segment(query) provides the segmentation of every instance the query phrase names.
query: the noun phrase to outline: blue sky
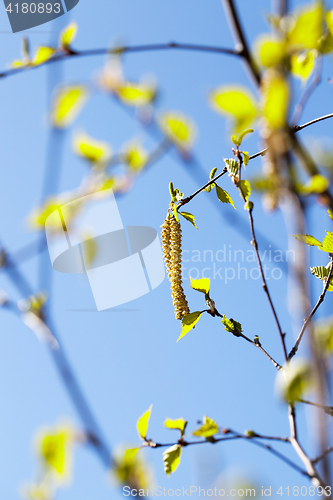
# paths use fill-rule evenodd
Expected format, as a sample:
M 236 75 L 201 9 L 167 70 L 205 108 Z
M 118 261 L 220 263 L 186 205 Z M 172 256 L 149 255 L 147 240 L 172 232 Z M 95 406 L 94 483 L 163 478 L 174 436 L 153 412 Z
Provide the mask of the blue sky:
M 52 272 L 51 311 L 62 342 L 85 393 L 112 448 L 124 443 L 139 444 L 135 421 L 153 403 L 148 436 L 157 441 L 172 441 L 173 432 L 162 428 L 165 417 L 189 419 L 189 431 L 195 429 L 197 420 L 207 415 L 223 426 L 238 430 L 253 429 L 263 434 L 288 435 L 286 409 L 274 393 L 275 369 L 263 355 L 245 342 L 226 333 L 218 319 L 204 316 L 196 328 L 176 344 L 180 327 L 174 316 L 168 279 L 154 291 L 125 306 L 101 312 L 94 311 L 93 297 L 87 280 L 81 276 Z M 140 126 L 133 113 L 127 113 L 110 98 L 98 90 L 95 80 L 105 61 L 104 56 L 74 59 L 0 80 L 1 106 L 0 132 L 2 171 L 0 187 L 1 213 L 1 240 L 8 250 L 16 250 L 36 240 L 37 235 L 28 228 L 27 217 L 40 204 L 49 135 L 48 116 L 50 93 L 55 82 L 90 84 L 92 97 L 64 136 L 60 176 L 60 192 L 78 187 L 88 168 L 72 151 L 73 133 L 83 130 L 96 139 L 108 141 L 116 152 L 132 137 L 139 137 L 147 149 L 151 151 L 161 138 L 153 138 Z M 170 180 L 188 196 L 204 183 L 213 167 L 223 169 L 223 157 L 232 157 L 231 144 L 225 119 L 215 113 L 208 104 L 208 92 L 222 84 L 243 84 L 255 92 L 240 61 L 229 56 L 179 51 L 125 54 L 124 71 L 127 78 L 137 80 L 148 73 L 156 77 L 160 92 L 156 111 L 176 110 L 192 117 L 199 131 L 193 152 L 202 167 L 180 162 L 177 153 L 173 150 L 139 177 L 131 191 L 116 200 L 124 225 L 145 225 L 159 230 L 170 202 L 168 187 Z M 55 424 L 62 418 L 70 418 L 80 429 L 80 421 L 55 370 L 47 350 L 18 318 L 6 311 L 1 311 L 0 381 L 2 406 L 0 421 L 0 467 L 3 472 L 1 491 L 4 498 L 19 498 L 19 487 L 35 478 L 36 466 L 32 443 L 36 431 L 42 426 Z M 74 46 L 80 49 L 107 47 L 120 40 L 124 45 L 174 41 L 231 47 L 233 43 L 220 1 L 180 0 L 135 2 L 131 0 L 90 2 L 81 0 L 76 8 L 58 20 L 24 32 L 33 46 L 56 43 L 60 30 L 73 19 L 80 27 Z M 209 268 L 212 278 L 217 269 L 229 267 L 236 270 L 236 278 L 226 283 L 217 273 L 211 281 L 211 294 L 220 312 L 241 322 L 245 333 L 252 338 L 258 333 L 264 347 L 282 363 L 280 340 L 259 279 L 236 280 L 239 261 L 219 262 L 216 257 L 218 250 L 250 250 L 250 231 L 245 227 L 246 240 L 225 218 L 234 216 L 234 208 L 218 203 L 215 192 L 198 195 L 187 208 L 195 215 L 199 231 L 183 221 L 183 247 L 193 260 L 185 267 Z M 146 450 L 146 458 L 154 467 L 156 484 L 172 488 L 194 485 L 208 487 L 220 478 L 246 477 L 258 484 L 275 487 L 307 484 L 302 477 L 270 455 L 248 443 L 237 442 L 214 446 L 207 445 L 184 449 L 180 468 L 169 479 L 164 475 L 161 450 Z M 72 484 L 58 492 L 58 499 L 120 498 L 120 493 L 110 485 L 102 466 L 90 448 L 76 447 Z M 255 224 L 272 243 L 286 251 L 289 241 L 281 212 L 269 214 L 263 211 L 259 195 L 253 194 Z M 288 310 L 288 283 L 284 275 L 279 279 L 270 278 L 269 284 L 290 348 L 299 329 L 299 321 L 291 321 Z M 264 18 L 270 9 L 270 2 L 262 0 L 253 3 L 240 0 L 238 4 L 249 40 L 252 44 L 258 34 L 269 30 Z M 332 112 L 332 87 L 326 80 L 332 76 L 332 61 L 329 56 L 324 62 L 322 89 L 313 95 L 302 117 L 302 122 Z M 0 33 L 4 49 L 0 55 L 1 70 L 20 55 L 21 33 L 13 35 L 3 7 L 0 11 Z M 333 122 L 327 121 L 300 132 L 301 140 L 308 145 L 315 138 L 331 138 Z M 310 212 L 310 233 L 321 240 L 328 225 L 324 209 L 316 208 Z M 232 195 L 238 210 L 235 217 L 248 221 L 242 201 L 229 179 L 225 176 L 219 184 Z M 20 267 L 38 292 L 38 259 L 34 258 Z M 189 279 L 184 281 L 191 310 L 203 309 L 203 297 L 189 288 Z M 256 132 L 243 143 L 252 155 L 262 148 Z M 21 297 L 2 272 L 0 284 L 16 302 Z M 299 409 L 300 426 L 305 429 L 313 414 Z M 333 300 L 329 295 L 318 315 L 330 315 Z M 260 158 L 249 164 L 246 176 L 260 172 Z M 325 264 L 323 255 L 312 254 L 312 265 Z M 305 430 L 301 435 L 304 445 L 312 450 L 310 437 Z M 320 284 L 313 280 L 313 298 L 320 294 Z M 294 83 L 294 97 L 300 96 L 300 84 Z M 52 266 L 45 253 L 45 266 Z M 249 263 L 247 267 L 249 274 L 255 263 Z

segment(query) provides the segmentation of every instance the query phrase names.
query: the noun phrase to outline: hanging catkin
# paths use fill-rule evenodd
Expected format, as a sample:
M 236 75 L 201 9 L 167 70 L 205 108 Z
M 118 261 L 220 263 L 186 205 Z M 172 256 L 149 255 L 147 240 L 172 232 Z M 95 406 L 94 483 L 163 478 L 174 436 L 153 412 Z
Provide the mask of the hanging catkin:
M 172 296 L 176 319 L 181 319 L 190 312 L 184 291 L 182 286 L 181 271 L 181 261 L 182 257 L 181 248 L 181 226 L 174 216 L 165 220 L 162 226 L 162 245 L 165 263 L 171 285 Z

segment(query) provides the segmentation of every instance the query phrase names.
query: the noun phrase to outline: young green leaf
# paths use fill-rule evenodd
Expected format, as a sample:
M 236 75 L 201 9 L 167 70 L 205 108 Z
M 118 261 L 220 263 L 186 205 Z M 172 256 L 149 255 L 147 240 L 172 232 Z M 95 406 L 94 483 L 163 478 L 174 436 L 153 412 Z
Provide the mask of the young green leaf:
M 262 35 L 256 43 L 257 53 L 258 51 L 260 61 L 262 65 L 269 68 L 275 66 L 281 62 L 286 58 L 286 45 L 284 41 L 274 38 L 269 35 Z
M 327 211 L 329 216 L 332 221 L 333 219 L 333 214 L 331 210 L 329 208 Z
M 148 104 L 154 99 L 156 94 L 156 90 L 155 86 L 150 84 L 140 83 L 124 82 L 116 87 L 115 92 L 119 99 L 125 104 L 129 106 L 140 107 Z
M 173 211 L 175 219 L 176 217 L 177 222 L 179 222 L 179 219 L 177 209 L 177 205 L 175 205 Z
M 322 251 L 330 253 L 333 253 L 333 232 L 326 231 L 326 236 L 320 248 Z
M 224 315 L 221 321 L 223 324 L 225 328 L 225 330 L 229 332 L 234 334 L 236 330 L 236 329 L 240 332 L 242 332 L 242 327 L 240 323 L 234 320 L 229 319 Z
M 186 420 L 182 419 L 173 420 L 167 419 L 164 423 L 165 427 L 166 427 L 170 429 L 175 429 L 180 431 L 183 438 L 185 431 L 186 427 L 188 422 Z
M 231 139 L 233 143 L 234 144 L 238 147 L 240 144 L 238 138 L 239 137 L 235 134 L 234 133 L 231 137 Z
M 235 132 L 239 133 L 251 124 L 257 114 L 257 104 L 255 99 L 251 93 L 246 88 L 234 86 L 234 87 L 226 86 L 228 87 L 221 87 L 215 90 L 210 96 L 210 101 L 215 110 L 233 119 Z
M 53 47 L 42 46 L 37 48 L 35 55 L 32 61 L 33 65 L 38 65 L 42 64 L 47 61 L 56 54 L 57 51 Z
M 304 393 L 310 389 L 313 381 L 313 377 L 311 373 L 311 369 L 308 363 L 304 360 L 294 360 L 285 366 L 283 372 L 279 372 L 277 379 L 277 387 L 281 395 L 285 401 L 293 403 L 304 396 Z
M 247 166 L 249 162 L 249 153 L 244 151 L 242 152 L 243 156 L 243 161 L 245 166 Z
M 200 229 L 196 226 L 195 221 L 195 217 L 191 214 L 187 212 L 178 212 L 178 214 L 183 216 L 184 218 L 190 222 L 191 222 L 192 225 L 198 229 Z
M 53 125 L 58 128 L 64 128 L 72 123 L 88 98 L 88 90 L 85 86 L 81 85 L 79 86 L 70 86 L 64 87 L 57 91 L 52 104 L 51 119 Z
M 206 295 L 210 294 L 209 293 L 210 287 L 210 279 L 208 278 L 202 278 L 200 279 L 191 279 L 191 287 L 195 290 L 203 293 Z
M 40 435 L 39 442 L 39 452 L 43 461 L 47 467 L 51 468 L 51 470 L 57 474 L 59 480 L 64 480 L 69 475 L 70 461 L 70 445 L 72 441 L 72 433 L 71 429 L 65 428 L 60 428 L 54 432 L 47 432 Z
M 162 131 L 168 138 L 172 142 L 182 149 L 189 150 L 192 146 L 194 142 L 196 134 L 196 130 L 193 121 L 181 114 L 176 112 L 167 112 L 162 114 L 159 118 L 158 123 Z
M 300 78 L 304 80 L 308 79 L 311 75 L 314 69 L 315 62 L 315 58 L 314 51 L 307 51 L 309 52 L 304 52 L 300 54 L 293 54 L 290 59 L 291 65 L 291 73 L 296 77 Z
M 124 456 L 124 463 L 127 464 L 131 464 L 140 448 L 138 447 L 136 448 L 126 449 Z
M 167 449 L 163 454 L 164 468 L 167 475 L 169 475 L 174 472 L 177 468 L 180 462 L 181 454 L 181 446 L 178 444 L 176 444 Z
M 267 71 L 263 88 L 264 107 L 263 112 L 264 116 L 272 129 L 277 129 L 285 126 L 286 122 L 289 98 L 289 89 L 287 81 L 280 73 L 272 69 Z
M 194 328 L 196 324 L 199 320 L 202 314 L 203 313 L 199 311 L 195 311 L 186 315 L 182 320 L 182 323 L 181 334 L 177 340 L 177 342 L 183 337 L 192 329 Z
M 216 191 L 218 199 L 223 203 L 231 204 L 235 209 L 237 209 L 236 208 L 232 199 L 229 194 L 217 185 L 216 186 Z
M 127 144 L 126 144 L 122 152 L 125 164 L 127 165 L 130 171 L 135 172 L 140 172 L 144 167 L 147 163 L 149 156 L 148 154 L 138 141 L 134 140 Z
M 245 201 L 248 201 L 248 199 L 251 193 L 251 186 L 249 181 L 245 180 L 241 180 L 238 184 L 245 198 Z
M 148 410 L 148 411 L 143 414 L 139 419 L 137 423 L 137 429 L 140 436 L 143 440 L 146 440 L 148 425 L 149 420 L 152 407 L 152 405 L 151 405 Z
M 317 266 L 315 267 L 310 267 L 310 270 L 313 275 L 321 280 L 328 277 L 329 273 L 329 269 L 323 266 Z
M 242 143 L 243 139 L 247 134 L 255 132 L 253 131 L 255 130 L 248 128 L 244 130 L 239 134 L 238 143 L 239 141 L 239 145 Z
M 320 175 L 313 175 L 309 180 L 304 187 L 307 192 L 316 194 L 320 194 L 327 190 L 327 189 L 329 185 L 329 180 L 327 177 Z
M 305 235 L 300 234 L 296 234 L 294 235 L 290 235 L 294 237 L 299 241 L 305 243 L 310 246 L 316 246 L 320 248 L 322 245 L 322 243 L 312 236 L 308 234 L 303 234 Z
M 217 169 L 216 167 L 212 169 L 210 173 L 209 180 L 211 180 L 215 177 Z M 210 192 L 216 185 L 217 184 L 213 183 L 211 184 L 205 188 L 206 193 L 207 192 Z
M 323 8 L 321 0 L 318 0 L 308 5 L 305 8 L 300 10 L 295 22 L 292 24 L 292 28 L 287 35 L 287 42 L 291 50 L 304 48 L 313 49 L 317 49 L 319 41 L 322 35 L 323 15 Z
M 237 160 L 233 159 L 235 158 L 229 159 L 225 159 L 224 157 L 224 161 L 229 173 L 235 176 L 238 174 L 238 170 L 239 168 Z
M 77 23 L 73 22 L 74 23 L 71 23 L 62 30 L 60 34 L 59 43 L 60 47 L 65 48 L 65 49 L 69 47 L 74 40 L 76 36 L 77 30 L 78 28 Z
M 104 167 L 109 161 L 112 155 L 112 150 L 108 143 L 107 143 L 93 139 L 85 134 L 80 134 L 75 137 L 73 145 L 76 153 L 82 157 L 86 159 L 93 164 L 96 164 L 100 166 L 100 168 Z
M 213 436 L 219 432 L 218 426 L 217 425 L 213 420 L 206 416 L 204 416 L 203 419 L 203 425 L 198 428 L 197 430 L 192 433 L 193 436 L 202 437 L 208 438 Z

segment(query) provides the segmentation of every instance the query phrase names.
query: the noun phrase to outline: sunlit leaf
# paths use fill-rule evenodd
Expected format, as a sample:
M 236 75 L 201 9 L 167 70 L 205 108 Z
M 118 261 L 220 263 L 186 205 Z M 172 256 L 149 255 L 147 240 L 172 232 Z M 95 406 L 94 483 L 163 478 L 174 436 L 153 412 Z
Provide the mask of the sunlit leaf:
M 236 329 L 240 332 L 242 332 L 242 327 L 240 323 L 234 320 L 229 319 L 224 315 L 221 321 L 223 324 L 225 328 L 225 330 L 231 333 L 235 333 Z
M 322 193 L 327 190 L 327 189 L 329 185 L 329 180 L 327 177 L 320 175 L 313 175 L 309 180 L 309 182 L 304 186 L 305 190 L 309 193 L 313 193 L 318 194 Z
M 263 109 L 263 113 L 268 123 L 274 130 L 285 126 L 286 122 L 289 98 L 289 91 L 287 82 L 281 73 L 274 70 L 268 70 L 263 82 L 262 91 L 264 101 Z
M 292 55 L 290 60 L 291 62 L 291 73 L 295 76 L 305 80 L 310 77 L 312 73 L 314 68 L 315 58 L 314 51 L 307 51 L 309 52 L 304 52 L 300 54 L 296 54 Z
M 312 382 L 311 370 L 307 361 L 298 359 L 299 360 L 293 360 L 285 366 L 283 371 L 279 373 L 276 381 L 278 390 L 283 399 L 287 402 L 294 403 L 299 399 L 304 397 L 305 393 L 311 388 Z
M 138 447 L 134 448 L 132 448 L 126 449 L 124 456 L 124 463 L 127 464 L 132 464 L 140 448 Z
M 202 278 L 200 279 L 191 279 L 191 287 L 195 290 L 204 293 L 205 295 L 209 294 L 210 286 L 210 278 Z
M 9 66 L 12 68 L 16 68 L 23 67 L 29 65 L 29 63 L 23 60 L 15 60 L 11 62 Z
M 54 432 L 45 432 L 40 435 L 39 442 L 38 451 L 44 463 L 44 465 L 54 472 L 59 479 L 63 480 L 67 478 L 69 474 L 70 460 L 70 447 L 72 440 L 72 431 L 68 428 L 59 429 Z
M 119 99 L 125 104 L 131 106 L 138 107 L 146 105 L 150 103 L 154 100 L 156 93 L 156 87 L 150 84 L 140 83 L 125 82 L 121 83 L 116 87 L 115 92 Z
M 333 325 L 332 318 L 329 318 L 328 320 L 315 322 L 314 329 L 315 338 L 317 339 L 321 348 L 328 353 L 332 353 L 333 349 Z
M 173 420 L 167 419 L 164 423 L 165 427 L 169 428 L 170 429 L 175 429 L 180 431 L 182 436 L 184 436 L 185 430 L 188 422 L 186 420 L 182 419 Z
M 333 37 L 332 33 L 328 31 L 321 38 L 318 45 L 318 49 L 320 53 L 325 54 L 331 53 L 333 50 Z
M 56 54 L 57 50 L 51 47 L 43 46 L 36 48 L 36 52 L 32 62 L 35 65 L 39 65 L 47 61 L 51 58 Z
M 148 410 L 148 411 L 143 414 L 139 419 L 137 423 L 137 429 L 139 434 L 141 438 L 145 440 L 146 438 L 147 431 L 148 427 L 148 424 L 152 407 L 152 405 L 151 405 Z
M 249 158 L 249 153 L 244 151 L 242 152 L 243 156 L 243 161 L 245 166 L 247 166 L 250 156 Z
M 245 198 L 245 201 L 247 201 L 251 193 L 251 186 L 249 181 L 245 180 L 241 180 L 238 185 L 240 188 Z
M 208 438 L 213 436 L 219 432 L 219 429 L 217 424 L 213 420 L 206 416 L 204 416 L 203 419 L 203 425 L 198 428 L 197 430 L 192 433 L 193 436 L 202 437 Z
M 74 23 L 71 23 L 62 30 L 60 34 L 59 43 L 60 47 L 68 48 L 71 45 L 75 38 L 77 33 L 78 28 L 77 23 L 73 22 Z
M 255 99 L 251 93 L 245 88 L 237 86 L 233 87 L 227 86 L 229 87 L 220 87 L 210 94 L 210 101 L 215 110 L 225 115 L 233 120 L 233 127 L 235 132 L 239 133 L 250 125 L 253 121 L 257 114 L 257 104 Z
M 305 8 L 300 10 L 296 17 L 294 25 L 287 35 L 288 44 L 294 49 L 311 48 L 317 48 L 318 42 L 322 35 L 323 13 L 323 9 L 322 2 L 319 0 L 307 5 Z
M 199 311 L 195 311 L 186 315 L 182 320 L 182 323 L 181 334 L 177 340 L 177 342 L 183 337 L 192 329 L 194 328 L 196 324 L 199 320 L 202 314 L 203 313 Z
M 231 204 L 235 209 L 237 209 L 236 208 L 232 199 L 229 194 L 217 185 L 216 186 L 216 191 L 218 199 L 223 203 Z
M 93 164 L 97 164 L 97 166 L 104 167 L 109 161 L 112 155 L 112 150 L 108 143 L 96 140 L 92 138 L 85 134 L 78 134 L 74 139 L 73 145 L 76 153 L 86 159 Z
M 88 91 L 86 87 L 82 85 L 78 86 L 70 86 L 64 87 L 57 91 L 53 100 L 51 114 L 51 120 L 53 125 L 59 128 L 63 128 L 71 124 L 74 120 L 82 108 L 88 97 Z
M 235 176 L 238 174 L 239 166 L 237 160 L 233 158 L 231 159 L 227 159 L 225 158 L 223 159 L 228 170 L 228 172 L 234 176 Z
M 245 136 L 249 134 L 254 132 L 254 130 L 250 128 L 248 128 L 244 130 L 239 134 L 238 141 L 238 142 L 240 146 Z
M 132 142 L 126 145 L 123 151 L 123 155 L 124 161 L 129 168 L 133 172 L 138 172 L 144 168 L 148 160 L 149 156 L 146 150 L 142 147 L 140 143 L 136 141 L 132 141 Z
M 198 229 L 198 228 L 195 223 L 195 218 L 191 213 L 185 212 L 178 212 L 178 214 L 183 216 L 184 218 L 190 222 L 191 222 L 192 225 Z
M 329 208 L 327 211 L 329 216 L 332 221 L 333 219 L 333 214 L 331 210 Z
M 261 64 L 266 67 L 271 67 L 276 65 L 283 61 L 286 57 L 286 45 L 283 40 L 275 39 L 267 35 L 263 35 L 257 42 L 257 50 Z
M 320 249 L 324 251 L 324 252 L 333 253 L 333 233 L 328 231 L 325 232 L 327 233 L 325 238 Z
M 137 490 L 141 489 L 145 490 L 151 484 L 151 473 L 141 454 L 138 454 L 139 448 L 132 448 L 124 450 L 122 446 L 121 448 L 115 451 L 112 458 L 113 462 L 112 475 L 120 485 L 126 485 Z
M 169 139 L 171 141 L 181 148 L 187 150 L 191 148 L 193 144 L 195 138 L 196 132 L 194 124 L 190 119 L 178 113 L 169 112 L 161 114 L 158 122 L 160 127 L 163 132 Z
M 294 237 L 299 241 L 305 243 L 310 246 L 316 246 L 321 247 L 322 245 L 322 243 L 312 236 L 308 234 L 297 234 L 293 235 L 290 235 Z
M 323 266 L 318 266 L 314 267 L 310 267 L 310 270 L 313 275 L 321 280 L 323 280 L 328 277 L 329 273 L 329 269 Z
M 164 451 L 163 456 L 164 465 L 164 469 L 167 475 L 169 475 L 174 472 L 177 468 L 180 462 L 181 454 L 181 446 L 177 444 L 176 444 Z

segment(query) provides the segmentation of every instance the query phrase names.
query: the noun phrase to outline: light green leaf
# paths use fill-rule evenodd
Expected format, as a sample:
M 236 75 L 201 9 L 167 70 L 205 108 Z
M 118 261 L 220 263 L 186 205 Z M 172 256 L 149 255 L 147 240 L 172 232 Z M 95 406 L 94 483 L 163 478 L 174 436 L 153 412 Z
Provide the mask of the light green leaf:
M 182 320 L 182 325 L 181 334 L 177 340 L 177 342 L 183 337 L 192 329 L 194 328 L 196 324 L 199 320 L 202 314 L 202 312 L 198 311 L 187 314 Z
M 238 174 L 238 170 L 239 168 L 237 160 L 233 159 L 235 158 L 229 159 L 225 159 L 225 158 L 223 159 L 228 170 L 228 172 L 234 176 L 235 176 Z
M 176 217 L 177 222 L 179 222 L 179 219 L 177 209 L 177 205 L 175 205 L 173 211 L 175 219 Z
M 146 166 L 149 156 L 145 149 L 141 146 L 142 145 L 138 142 L 134 140 L 127 144 L 126 144 L 122 152 L 124 160 L 129 169 L 133 172 L 138 172 L 142 170 Z
M 266 76 L 262 92 L 264 100 L 263 113 L 268 123 L 274 130 L 285 126 L 286 122 L 289 99 L 289 90 L 287 81 L 280 72 L 273 70 L 268 70 Z
M 325 20 L 328 28 L 331 34 L 333 35 L 333 10 L 329 10 L 325 15 Z
M 225 328 L 225 330 L 231 333 L 233 333 L 236 331 L 236 327 L 239 332 L 242 332 L 242 327 L 240 323 L 234 320 L 229 319 L 224 315 L 221 321 L 223 324 Z
M 170 429 L 175 429 L 180 431 L 182 436 L 184 436 L 185 430 L 188 422 L 186 420 L 182 419 L 173 420 L 167 419 L 164 423 L 165 427 L 169 428 Z
M 311 387 L 313 379 L 310 367 L 307 361 L 303 360 L 293 360 L 285 366 L 283 372 L 280 371 L 277 378 L 277 387 L 281 395 L 286 402 L 293 403 L 304 396 L 304 393 L 308 391 Z
M 127 449 L 126 450 L 124 456 L 124 464 L 128 465 L 132 463 L 136 455 L 140 448 L 138 446 L 137 448 Z
M 329 273 L 329 269 L 323 266 L 317 266 L 315 267 L 310 267 L 310 270 L 313 275 L 321 280 L 328 277 Z
M 291 73 L 295 76 L 300 78 L 304 80 L 308 79 L 311 75 L 313 71 L 315 62 L 315 56 L 314 51 L 307 51 L 309 52 L 304 52 L 300 54 L 293 54 L 290 59 L 291 65 Z
M 322 251 L 330 253 L 333 253 L 333 233 L 331 232 L 326 231 L 326 236 L 320 248 Z
M 237 146 L 239 146 L 238 136 L 235 134 L 233 134 L 231 138 L 232 142 Z
M 210 294 L 209 293 L 210 287 L 210 278 L 203 278 L 199 279 L 191 279 L 191 287 L 195 290 L 203 293 L 206 295 Z
M 305 243 L 310 246 L 314 246 L 321 247 L 322 245 L 322 243 L 312 236 L 308 234 L 303 235 L 301 234 L 298 234 L 294 235 L 290 235 L 294 237 L 299 241 Z
M 239 139 L 238 137 L 239 146 L 242 143 L 243 139 L 247 134 L 255 132 L 254 131 L 254 130 L 249 128 L 247 129 L 246 129 L 239 134 Z
M 129 106 L 140 107 L 149 104 L 155 97 L 156 93 L 156 89 L 154 85 L 150 84 L 140 83 L 125 82 L 120 84 L 116 87 L 115 92 L 119 99 L 125 104 Z
M 164 468 L 167 475 L 169 475 L 174 472 L 177 468 L 180 462 L 181 454 L 181 446 L 177 444 L 176 444 L 167 449 L 163 454 Z
M 196 133 L 196 129 L 193 121 L 181 114 L 177 112 L 167 112 L 162 114 L 159 118 L 158 123 L 163 133 L 174 143 L 182 149 L 189 150 L 193 145 L 195 139 Z
M 239 183 L 239 186 L 245 198 L 245 201 L 247 201 L 251 193 L 251 186 L 249 181 L 245 180 L 241 180 Z
M 140 436 L 143 440 L 146 440 L 148 425 L 149 420 L 152 407 L 152 405 L 151 405 L 148 410 L 148 411 L 143 414 L 139 419 L 137 423 L 137 429 Z
M 289 46 L 292 50 L 305 48 L 314 49 L 318 47 L 318 42 L 322 35 L 323 11 L 322 3 L 320 0 L 309 4 L 305 8 L 300 10 L 295 23 L 287 36 L 287 41 Z
M 242 152 L 243 156 L 243 161 L 245 166 L 247 166 L 249 162 L 249 153 L 244 151 Z
M 232 199 L 229 194 L 217 185 L 216 186 L 216 191 L 218 199 L 223 203 L 226 203 L 231 204 L 236 210 L 236 208 Z
M 60 47 L 67 48 L 69 47 L 74 40 L 76 36 L 78 27 L 76 22 L 72 22 L 74 23 L 71 23 L 62 30 L 60 34 L 59 43 Z
M 333 50 L 333 36 L 331 32 L 326 32 L 321 38 L 319 42 L 318 49 L 322 54 L 327 54 L 332 52 Z
M 227 86 L 225 87 L 221 87 L 212 92 L 210 96 L 210 101 L 215 110 L 233 119 L 233 127 L 235 132 L 239 133 L 250 125 L 256 116 L 257 114 L 257 104 L 255 99 L 251 93 L 246 88 L 234 86 L 234 87 Z
M 195 217 L 191 214 L 187 212 L 178 212 L 178 214 L 182 215 L 184 218 L 190 222 L 191 222 L 192 225 L 198 229 L 200 229 L 196 226 L 195 221 Z
M 43 46 L 37 48 L 35 55 L 32 61 L 33 65 L 38 65 L 42 64 L 50 59 L 56 54 L 57 50 L 51 47 Z
M 311 193 L 320 194 L 327 190 L 327 189 L 329 185 L 329 180 L 327 177 L 320 175 L 313 175 L 309 180 L 304 187 L 307 192 Z
M 92 163 L 98 165 L 102 168 L 108 163 L 112 155 L 112 150 L 108 143 L 96 140 L 90 137 L 86 134 L 79 134 L 74 138 L 73 145 L 75 152 L 79 155 L 83 157 Z
M 286 45 L 284 41 L 273 38 L 269 35 L 264 35 L 259 38 L 256 44 L 257 48 L 257 52 L 259 56 L 259 59 L 262 65 L 266 67 L 272 67 L 280 63 L 285 59 L 286 55 Z
M 51 114 L 51 120 L 53 125 L 59 128 L 63 128 L 71 124 L 74 120 L 82 108 L 88 97 L 88 90 L 85 86 L 82 85 L 78 86 L 70 86 L 64 87 L 57 91 L 53 100 Z
M 215 177 L 217 169 L 216 167 L 212 169 L 210 173 L 209 180 L 211 180 Z M 207 187 L 205 189 L 206 192 L 210 192 L 216 185 L 217 184 L 213 183 L 211 184 Z
M 332 221 L 333 219 L 333 214 L 331 210 L 329 208 L 327 211 L 329 216 Z
M 193 436 L 202 437 L 208 438 L 213 436 L 219 432 L 218 426 L 213 420 L 206 416 L 204 416 L 203 419 L 203 425 L 197 429 L 197 430 L 192 433 Z
M 64 480 L 69 476 L 70 468 L 70 445 L 72 441 L 72 430 L 69 428 L 59 428 L 52 432 L 43 432 L 39 438 L 39 453 L 46 466 L 51 468 L 51 470 L 57 474 L 59 480 Z

